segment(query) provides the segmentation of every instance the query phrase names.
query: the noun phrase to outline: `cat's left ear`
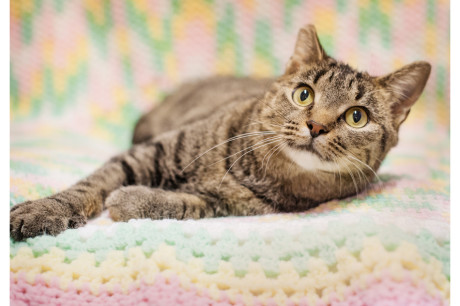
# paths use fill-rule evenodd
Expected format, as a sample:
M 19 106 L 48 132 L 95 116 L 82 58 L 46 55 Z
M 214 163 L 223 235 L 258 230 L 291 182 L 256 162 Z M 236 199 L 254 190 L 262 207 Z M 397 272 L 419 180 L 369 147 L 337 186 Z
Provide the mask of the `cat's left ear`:
M 285 74 L 288 75 L 293 73 L 297 71 L 300 66 L 310 64 L 314 62 L 318 62 L 328 58 L 323 48 L 320 43 L 317 35 L 316 30 L 314 25 L 309 24 L 304 26 L 299 30 L 295 47 L 294 52 L 289 61 L 286 67 Z
M 377 78 L 377 82 L 392 96 L 391 107 L 395 125 L 397 128 L 407 117 L 413 104 L 417 101 L 425 86 L 431 71 L 431 66 L 428 62 L 419 61 L 405 66 L 394 72 L 383 77 Z

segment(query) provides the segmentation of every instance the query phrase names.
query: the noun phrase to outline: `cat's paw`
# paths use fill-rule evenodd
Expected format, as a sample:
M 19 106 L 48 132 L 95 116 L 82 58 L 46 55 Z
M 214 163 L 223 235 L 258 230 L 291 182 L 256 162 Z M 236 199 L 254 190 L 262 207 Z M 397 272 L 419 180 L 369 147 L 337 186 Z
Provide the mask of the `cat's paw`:
M 141 192 L 138 192 L 138 186 L 129 186 L 127 187 L 123 187 L 112 192 L 106 200 L 105 203 L 105 207 L 108 209 L 110 217 L 115 221 L 123 221 L 125 222 L 131 219 L 142 218 L 141 214 L 135 210 L 136 206 L 128 204 L 134 203 L 141 204 L 146 200 L 143 201 Z M 142 190 L 143 186 L 139 186 Z
M 43 234 L 53 235 L 54 236 L 67 229 L 68 228 L 76 228 L 86 224 L 86 218 L 81 215 L 76 215 L 72 213 L 69 207 L 63 207 L 63 205 L 55 200 L 49 198 L 45 198 L 34 201 L 29 201 L 13 206 L 10 211 L 10 234 L 13 239 L 17 241 Z

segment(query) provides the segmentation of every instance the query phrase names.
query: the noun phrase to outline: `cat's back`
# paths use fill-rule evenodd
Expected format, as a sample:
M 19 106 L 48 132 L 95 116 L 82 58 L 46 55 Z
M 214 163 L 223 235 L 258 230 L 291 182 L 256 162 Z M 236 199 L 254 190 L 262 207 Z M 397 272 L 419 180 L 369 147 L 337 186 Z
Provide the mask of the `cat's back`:
M 133 143 L 138 143 L 160 134 L 206 118 L 214 113 L 220 108 L 234 103 L 236 108 L 238 102 L 242 102 L 255 97 L 262 97 L 274 79 L 246 77 L 242 78 L 226 76 L 217 76 L 186 83 L 180 86 L 172 93 L 165 98 L 159 105 L 155 107 L 149 112 L 141 117 L 135 128 L 133 138 Z

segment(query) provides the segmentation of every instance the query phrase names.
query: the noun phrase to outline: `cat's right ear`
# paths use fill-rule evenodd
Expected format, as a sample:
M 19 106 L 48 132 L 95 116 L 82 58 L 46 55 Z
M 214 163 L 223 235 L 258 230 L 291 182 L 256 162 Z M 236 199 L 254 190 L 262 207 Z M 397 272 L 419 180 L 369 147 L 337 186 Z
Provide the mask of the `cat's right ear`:
M 327 58 L 327 56 L 319 41 L 314 25 L 309 24 L 304 26 L 299 30 L 295 47 L 294 52 L 289 61 L 286 68 L 285 73 L 287 75 L 294 73 L 298 70 L 301 66 L 311 64 L 311 63 L 321 61 Z
M 398 128 L 408 115 L 411 108 L 421 95 L 429 77 L 431 69 L 431 65 L 427 62 L 419 61 L 405 66 L 394 72 L 382 77 L 377 78 L 378 83 L 383 87 L 383 89 L 392 95 L 391 108 L 394 118 L 394 123 Z

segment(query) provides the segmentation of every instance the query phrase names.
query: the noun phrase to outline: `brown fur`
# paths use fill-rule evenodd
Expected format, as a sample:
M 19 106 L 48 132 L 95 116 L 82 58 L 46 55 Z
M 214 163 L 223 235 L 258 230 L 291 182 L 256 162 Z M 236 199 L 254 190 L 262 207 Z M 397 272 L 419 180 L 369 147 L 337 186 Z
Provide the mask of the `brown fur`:
M 219 77 L 190 83 L 182 86 L 159 106 L 141 118 L 135 129 L 132 148 L 127 152 L 114 157 L 94 173 L 68 189 L 44 199 L 22 203 L 11 208 L 10 231 L 13 238 L 19 240 L 45 233 L 55 235 L 67 228 L 81 226 L 89 218 L 108 208 L 113 219 L 124 221 L 134 218 L 173 218 L 182 219 L 237 215 L 244 216 L 270 213 L 303 211 L 331 199 L 353 195 L 364 189 L 374 177 L 383 159 L 391 148 L 397 144 L 399 127 L 424 88 L 430 72 L 430 65 L 425 62 L 416 62 L 384 77 L 373 77 L 364 72 L 360 72 L 327 56 L 320 44 L 313 26 L 304 26 L 299 33 L 294 53 L 288 63 L 285 74 L 276 79 L 262 79 Z M 367 109 L 369 121 L 363 128 L 353 128 L 344 121 L 344 113 L 355 105 Z M 309 85 L 315 93 L 314 103 L 301 107 L 292 100 L 292 92 L 300 85 Z

